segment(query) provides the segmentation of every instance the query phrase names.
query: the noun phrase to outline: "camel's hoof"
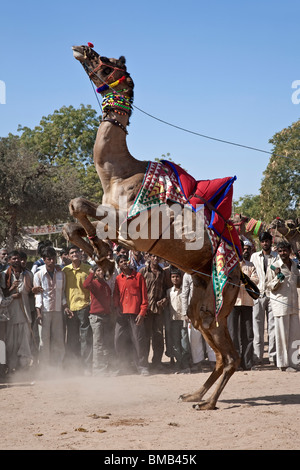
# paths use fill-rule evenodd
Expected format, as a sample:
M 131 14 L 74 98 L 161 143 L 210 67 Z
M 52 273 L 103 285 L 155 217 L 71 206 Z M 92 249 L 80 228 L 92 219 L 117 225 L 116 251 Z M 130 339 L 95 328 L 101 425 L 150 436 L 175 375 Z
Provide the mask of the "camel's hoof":
M 195 404 L 193 407 L 196 410 L 216 410 L 217 408 L 209 402 L 205 401 L 204 402 Z
M 179 401 L 185 402 L 194 401 L 195 401 L 195 400 L 192 395 L 188 394 L 183 394 L 179 396 Z

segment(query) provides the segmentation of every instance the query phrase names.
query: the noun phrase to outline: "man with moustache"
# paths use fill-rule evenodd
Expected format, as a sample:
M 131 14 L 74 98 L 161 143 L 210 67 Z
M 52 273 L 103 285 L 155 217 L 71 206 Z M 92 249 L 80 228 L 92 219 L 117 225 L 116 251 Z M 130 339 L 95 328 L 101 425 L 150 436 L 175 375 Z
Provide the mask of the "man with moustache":
M 268 337 L 268 351 L 270 364 L 271 363 L 275 364 L 276 360 L 275 331 L 275 327 L 270 298 L 270 291 L 268 285 L 270 279 L 270 273 L 269 266 L 273 264 L 279 254 L 271 250 L 272 242 L 272 235 L 268 232 L 263 232 L 259 235 L 259 239 L 262 250 L 252 254 L 250 261 L 254 264 L 258 278 L 259 278 L 258 288 L 260 292 L 260 297 L 254 301 L 253 312 L 253 328 L 254 338 L 253 342 L 254 356 L 254 369 L 259 369 L 263 361 L 264 345 L 265 319 L 267 319 Z
M 65 292 L 65 274 L 60 270 L 56 270 L 56 252 L 54 248 L 49 246 L 42 250 L 42 256 L 44 263 L 34 275 L 34 286 L 41 288 L 39 293 L 35 297 L 35 303 L 37 314 L 37 321 L 41 330 L 40 335 L 41 341 L 40 345 L 39 358 L 41 366 L 49 365 L 62 366 L 65 350 L 64 339 L 63 309 L 67 307 Z
M 277 248 L 279 257 L 273 264 L 270 270 L 272 279 L 269 283 L 271 303 L 275 322 L 275 333 L 277 357 L 277 365 L 282 371 L 295 372 L 299 371 L 299 365 L 298 350 L 300 342 L 300 331 L 299 316 L 297 287 L 300 288 L 300 274 L 296 264 L 291 260 L 291 246 L 288 242 L 284 241 L 277 244 Z
M 7 363 L 9 372 L 14 372 L 19 368 L 26 368 L 32 365 L 31 336 L 31 321 L 32 323 L 29 295 L 32 289 L 32 279 L 28 271 L 22 268 L 21 263 L 20 255 L 18 251 L 13 251 L 8 254 L 8 262 L 9 266 L 5 273 L 5 287 L 4 292 L 7 297 L 16 294 L 12 302 L 8 307 L 9 317 L 7 324 L 6 340 L 7 358 Z

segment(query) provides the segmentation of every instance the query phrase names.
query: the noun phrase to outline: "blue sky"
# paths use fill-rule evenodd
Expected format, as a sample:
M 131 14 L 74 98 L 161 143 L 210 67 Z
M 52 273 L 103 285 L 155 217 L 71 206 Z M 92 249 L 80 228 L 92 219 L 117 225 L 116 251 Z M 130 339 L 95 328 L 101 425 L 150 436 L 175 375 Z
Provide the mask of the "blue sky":
M 270 151 L 269 139 L 277 132 L 300 118 L 300 104 L 292 104 L 292 81 L 300 80 L 299 57 L 299 31 L 300 3 L 295 0 L 210 1 L 196 0 L 177 1 L 153 0 L 149 2 L 115 0 L 111 2 L 66 0 L 46 2 L 28 0 L 2 3 L 0 14 L 0 80 L 6 84 L 6 104 L 0 104 L 0 138 L 17 132 L 18 125 L 33 127 L 45 116 L 62 106 L 89 104 L 100 112 L 98 104 L 88 79 L 79 63 L 72 56 L 71 46 L 92 42 L 97 53 L 110 57 L 126 56 L 128 70 L 135 83 L 135 105 L 158 118 L 198 133 Z M 167 153 L 198 179 L 210 179 L 236 175 L 234 199 L 249 194 L 258 194 L 263 174 L 269 160 L 269 155 L 205 139 L 179 130 L 152 119 L 135 109 L 131 118 L 128 140 L 129 151 L 138 159 L 151 160 Z

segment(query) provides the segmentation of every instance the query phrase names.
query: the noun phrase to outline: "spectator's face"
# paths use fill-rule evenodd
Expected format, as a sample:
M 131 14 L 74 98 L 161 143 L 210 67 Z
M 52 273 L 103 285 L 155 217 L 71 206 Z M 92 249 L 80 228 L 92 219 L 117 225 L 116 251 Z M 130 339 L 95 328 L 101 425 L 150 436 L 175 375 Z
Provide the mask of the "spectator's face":
M 0 263 L 5 264 L 7 263 L 8 257 L 8 252 L 6 250 L 2 249 L 1 251 L 0 249 Z
M 81 250 L 80 253 L 81 259 L 83 262 L 87 262 L 88 256 L 86 253 Z
M 251 256 L 251 247 L 249 246 L 244 246 L 243 253 L 243 255 L 244 259 L 249 261 Z
M 27 262 L 27 258 L 21 258 L 21 260 L 20 260 L 22 268 L 24 268 L 25 270 Z
M 154 265 L 158 265 L 159 261 L 160 261 L 160 257 L 159 257 L 156 255 L 151 255 L 150 259 L 152 264 Z
M 171 280 L 172 284 L 176 287 L 180 287 L 181 285 L 181 276 L 178 274 L 171 274 Z
M 122 272 L 126 272 L 128 269 L 128 259 L 126 258 L 121 258 L 119 261 L 118 265 L 120 269 Z
M 19 255 L 14 255 L 10 258 L 9 263 L 12 267 L 20 267 L 21 265 L 21 260 Z
M 72 261 L 76 261 L 81 260 L 81 257 L 79 249 L 71 249 L 69 252 L 69 257 L 71 261 L 72 263 Z
M 105 278 L 104 277 L 104 272 L 101 267 L 98 267 L 95 271 L 95 277 L 100 280 L 101 279 Z
M 266 239 L 264 241 L 263 239 L 260 243 L 263 250 L 266 251 L 270 250 L 272 244 L 272 240 Z
M 70 261 L 69 257 L 66 253 L 62 253 L 61 258 L 64 264 L 66 264 L 70 263 Z
M 278 248 L 278 253 L 283 262 L 285 263 L 289 260 L 291 252 L 292 251 L 288 248 L 284 247 L 282 248 Z
M 54 269 L 56 262 L 56 256 L 51 256 L 53 257 L 45 257 L 44 260 L 45 264 L 47 269 L 52 270 Z

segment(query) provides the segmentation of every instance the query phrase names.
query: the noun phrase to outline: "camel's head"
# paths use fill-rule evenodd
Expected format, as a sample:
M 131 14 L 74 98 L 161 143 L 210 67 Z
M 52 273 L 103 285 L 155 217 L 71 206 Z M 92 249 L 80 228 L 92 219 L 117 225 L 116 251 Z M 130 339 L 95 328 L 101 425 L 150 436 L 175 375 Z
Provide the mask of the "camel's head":
M 232 220 L 233 224 L 235 227 L 239 235 L 245 232 L 245 225 L 248 221 L 249 223 L 249 217 L 245 216 L 241 214 L 236 213 L 233 217 Z
M 236 225 L 241 225 L 241 224 L 249 222 L 249 217 L 245 216 L 241 214 L 236 213 L 233 217 L 232 220 L 235 226 Z
M 91 79 L 97 87 L 97 91 L 102 94 L 111 87 L 116 91 L 123 89 L 127 96 L 131 98 L 133 97 L 133 92 L 134 84 L 128 72 L 125 64 L 126 60 L 124 56 L 122 56 L 118 59 L 104 57 L 99 55 L 93 48 L 93 44 L 88 43 L 88 45 L 74 46 L 72 48 L 74 57 L 80 62 Z
M 269 225 L 269 229 L 275 229 L 284 228 L 286 227 L 285 222 L 284 220 L 278 217 L 272 221 Z

